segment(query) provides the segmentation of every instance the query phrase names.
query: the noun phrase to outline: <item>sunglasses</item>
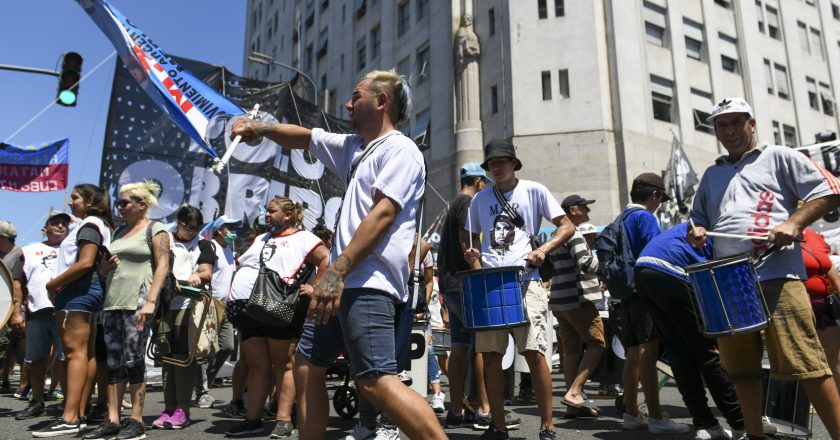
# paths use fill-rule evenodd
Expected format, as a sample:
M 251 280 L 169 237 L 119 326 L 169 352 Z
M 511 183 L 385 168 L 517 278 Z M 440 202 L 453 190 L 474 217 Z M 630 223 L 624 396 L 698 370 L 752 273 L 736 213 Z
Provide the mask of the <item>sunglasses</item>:
M 185 230 L 191 232 L 197 232 L 201 229 L 200 228 L 199 226 L 191 226 L 184 223 L 178 220 L 177 224 Z
M 129 204 L 131 203 L 131 200 L 119 199 L 115 201 L 114 205 L 118 208 L 124 208 Z

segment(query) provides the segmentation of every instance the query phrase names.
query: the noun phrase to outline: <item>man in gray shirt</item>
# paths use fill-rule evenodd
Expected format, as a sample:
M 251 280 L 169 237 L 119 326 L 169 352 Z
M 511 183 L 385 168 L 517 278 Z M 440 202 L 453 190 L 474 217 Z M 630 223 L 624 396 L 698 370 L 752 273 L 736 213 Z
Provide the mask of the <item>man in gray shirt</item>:
M 806 277 L 799 244 L 794 241 L 803 229 L 840 203 L 840 181 L 802 154 L 789 148 L 756 143 L 756 126 L 751 107 L 741 98 L 723 99 L 715 106 L 708 120 L 714 124 L 716 136 L 729 153 L 719 158 L 705 172 L 695 196 L 691 218 L 696 226 L 688 232 L 687 240 L 694 246 L 704 246 L 707 230 L 757 237 L 752 240 L 717 238 L 714 242 L 715 259 L 746 253 L 756 256 L 767 250 L 771 244 L 781 248 L 768 257 L 756 270 L 771 316 L 769 326 L 765 331 L 772 378 L 800 381 L 832 438 L 840 438 L 840 399 L 816 332 L 808 294 L 802 281 Z M 763 350 L 760 332 L 718 338 L 721 358 L 735 387 L 743 411 L 746 434 L 739 438 L 763 439 L 761 398 L 763 373 L 761 366 Z M 800 209 L 796 208 L 798 199 L 806 202 Z

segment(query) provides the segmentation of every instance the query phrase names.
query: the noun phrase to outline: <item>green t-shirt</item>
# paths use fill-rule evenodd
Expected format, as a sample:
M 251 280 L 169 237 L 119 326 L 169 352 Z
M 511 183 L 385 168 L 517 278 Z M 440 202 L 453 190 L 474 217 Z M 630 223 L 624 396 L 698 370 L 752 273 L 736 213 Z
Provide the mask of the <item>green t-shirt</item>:
M 149 245 L 146 240 L 146 229 L 144 228 L 128 236 L 117 236 L 108 248 L 111 254 L 119 257 L 120 264 L 109 273 L 107 280 L 107 291 L 104 301 L 104 310 L 137 310 L 145 303 L 146 294 L 152 283 L 152 255 Z M 152 222 L 152 237 L 166 230 L 163 224 L 159 222 Z

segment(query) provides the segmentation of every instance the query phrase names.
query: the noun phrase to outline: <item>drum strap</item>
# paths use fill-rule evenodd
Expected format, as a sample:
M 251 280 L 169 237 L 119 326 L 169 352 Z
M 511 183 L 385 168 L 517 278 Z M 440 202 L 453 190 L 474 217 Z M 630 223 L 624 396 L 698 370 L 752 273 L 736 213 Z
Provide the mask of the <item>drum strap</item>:
M 495 183 L 493 189 L 494 194 L 499 202 L 502 206 L 505 211 L 511 219 L 512 223 L 518 228 L 524 229 L 525 221 L 512 206 L 508 202 Z

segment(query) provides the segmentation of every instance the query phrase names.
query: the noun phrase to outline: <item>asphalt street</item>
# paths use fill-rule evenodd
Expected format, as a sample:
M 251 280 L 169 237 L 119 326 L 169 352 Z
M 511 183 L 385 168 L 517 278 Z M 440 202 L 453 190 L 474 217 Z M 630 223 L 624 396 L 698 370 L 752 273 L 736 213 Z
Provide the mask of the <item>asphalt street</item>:
M 621 430 L 621 413 L 614 407 L 614 398 L 597 400 L 594 384 L 588 384 L 587 391 L 590 397 L 596 400 L 601 410 L 601 416 L 596 419 L 585 419 L 567 420 L 563 418 L 565 410 L 560 401 L 563 394 L 562 377 L 555 372 L 553 379 L 554 387 L 554 413 L 558 439 L 694 439 L 693 433 L 679 436 L 656 436 L 643 431 L 631 432 Z M 217 399 L 215 407 L 210 409 L 192 408 L 192 424 L 185 429 L 176 431 L 148 430 L 147 437 L 165 439 L 200 439 L 223 438 L 226 430 L 237 421 L 225 416 L 219 408 L 229 400 L 231 392 L 229 387 L 212 388 L 212 395 Z M 30 432 L 47 424 L 50 416 L 58 415 L 57 402 L 47 402 L 47 416 L 25 421 L 15 421 L 14 414 L 26 406 L 26 402 L 18 400 L 9 395 L 0 396 L 0 439 L 32 439 Z M 539 420 L 535 403 L 515 403 L 507 408 L 522 419 L 522 427 L 511 432 L 511 439 L 537 439 Z M 668 412 L 674 420 L 684 423 L 690 423 L 689 415 L 672 380 L 661 389 L 660 396 L 663 410 Z M 148 394 L 145 421 L 148 428 L 163 408 L 163 396 L 161 388 L 152 388 Z M 326 439 L 342 439 L 352 428 L 354 421 L 340 418 L 333 408 Z M 446 431 L 451 439 L 477 439 L 481 433 L 468 428 Z M 829 439 L 828 435 L 819 419 L 813 416 L 813 439 Z M 265 422 L 265 435 L 250 438 L 266 438 L 273 428 L 274 422 Z M 444 391 L 446 386 L 444 378 Z

